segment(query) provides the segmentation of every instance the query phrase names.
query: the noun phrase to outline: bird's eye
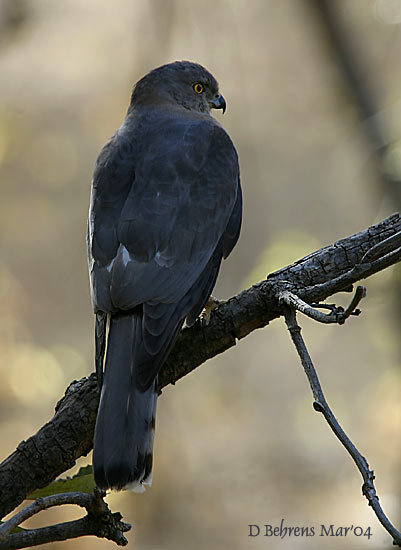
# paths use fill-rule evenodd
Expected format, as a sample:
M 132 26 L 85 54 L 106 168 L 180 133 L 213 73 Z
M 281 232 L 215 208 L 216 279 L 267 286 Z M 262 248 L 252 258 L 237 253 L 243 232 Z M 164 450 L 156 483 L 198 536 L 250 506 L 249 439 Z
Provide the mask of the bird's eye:
M 204 90 L 204 86 L 200 83 L 195 83 L 193 86 L 194 91 L 198 94 L 201 94 Z

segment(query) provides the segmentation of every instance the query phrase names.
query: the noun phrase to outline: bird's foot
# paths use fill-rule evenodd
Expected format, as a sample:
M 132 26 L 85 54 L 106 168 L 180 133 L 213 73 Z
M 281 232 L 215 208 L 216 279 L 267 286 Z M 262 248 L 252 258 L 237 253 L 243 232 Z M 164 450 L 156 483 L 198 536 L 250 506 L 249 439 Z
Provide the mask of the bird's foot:
M 209 323 L 212 310 L 216 309 L 223 301 L 220 301 L 215 298 L 211 295 L 206 303 L 204 308 L 200 315 L 201 325 L 206 327 Z

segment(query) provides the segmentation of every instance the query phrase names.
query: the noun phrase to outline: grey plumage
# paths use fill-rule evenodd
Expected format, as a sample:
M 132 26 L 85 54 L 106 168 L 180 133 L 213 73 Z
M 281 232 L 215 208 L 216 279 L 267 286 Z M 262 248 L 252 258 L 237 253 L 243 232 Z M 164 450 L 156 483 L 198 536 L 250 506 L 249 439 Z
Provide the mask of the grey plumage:
M 108 313 L 110 319 L 104 379 L 94 438 L 94 472 L 97 485 L 103 489 L 142 486 L 151 476 L 157 376 L 185 320 L 192 325 L 203 308 L 214 286 L 222 259 L 227 257 L 238 239 L 241 222 L 242 203 L 237 154 L 229 136 L 210 114 L 210 108 L 225 108 L 224 99 L 219 95 L 217 82 L 211 74 L 199 65 L 188 62 L 176 62 L 155 69 L 136 84 L 126 118 L 121 127 L 104 147 L 97 160 L 93 178 L 88 228 L 88 252 L 92 302 L 98 317 L 96 365 L 98 371 L 104 349 L 104 314 Z M 194 84 L 203 86 L 203 92 L 196 93 Z

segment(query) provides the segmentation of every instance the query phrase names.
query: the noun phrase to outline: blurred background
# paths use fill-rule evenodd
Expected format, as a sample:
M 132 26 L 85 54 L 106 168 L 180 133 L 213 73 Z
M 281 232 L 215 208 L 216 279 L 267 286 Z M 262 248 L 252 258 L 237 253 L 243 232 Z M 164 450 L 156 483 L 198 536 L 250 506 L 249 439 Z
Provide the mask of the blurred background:
M 232 256 L 224 264 L 214 296 L 225 299 L 303 255 L 363 229 L 400 209 L 401 137 L 401 0 L 251 0 L 113 0 L 35 0 L 0 0 L 0 380 L 0 455 L 4 458 L 52 416 L 54 407 L 69 382 L 93 371 L 93 317 L 89 299 L 85 238 L 91 172 L 99 149 L 124 119 L 133 82 L 156 66 L 177 59 L 190 59 L 205 65 L 216 77 L 229 106 L 226 115 L 215 115 L 229 132 L 239 152 L 244 196 L 243 234 Z M 159 401 L 155 449 L 154 486 L 143 495 L 126 493 L 109 495 L 108 502 L 133 525 L 128 546 L 146 550 L 290 548 L 392 548 L 392 540 L 379 524 L 361 494 L 361 476 L 322 418 L 313 411 L 311 393 L 281 318 L 164 391 Z M 369 279 L 361 316 L 341 327 L 318 325 L 304 318 L 299 320 L 329 401 L 344 428 L 375 470 L 381 503 L 395 525 L 401 526 L 401 411 L 400 278 L 395 267 Z M 287 525 L 319 527 L 321 523 L 371 528 L 373 537 L 275 539 L 249 536 L 248 524 L 279 524 L 283 517 Z M 81 512 L 66 508 L 41 514 L 29 524 L 35 526 L 79 517 Z M 56 548 L 112 548 L 112 543 L 90 538 L 56 544 Z M 340 294 L 332 300 L 344 305 L 350 296 Z

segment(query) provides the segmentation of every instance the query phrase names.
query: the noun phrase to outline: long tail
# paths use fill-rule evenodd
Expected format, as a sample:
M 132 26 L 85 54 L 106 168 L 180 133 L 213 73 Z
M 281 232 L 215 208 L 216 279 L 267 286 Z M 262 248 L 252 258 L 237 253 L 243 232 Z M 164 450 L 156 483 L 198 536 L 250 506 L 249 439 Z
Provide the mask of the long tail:
M 93 465 L 95 481 L 98 487 L 105 490 L 111 488 L 119 490 L 126 488 L 140 492 L 144 490 L 143 484 L 151 484 L 153 446 L 157 394 L 156 389 L 156 378 L 146 390 L 141 389 L 136 357 L 137 349 L 141 347 L 142 333 L 142 313 L 111 315 L 105 367 L 105 373 L 96 424 L 94 439 Z

